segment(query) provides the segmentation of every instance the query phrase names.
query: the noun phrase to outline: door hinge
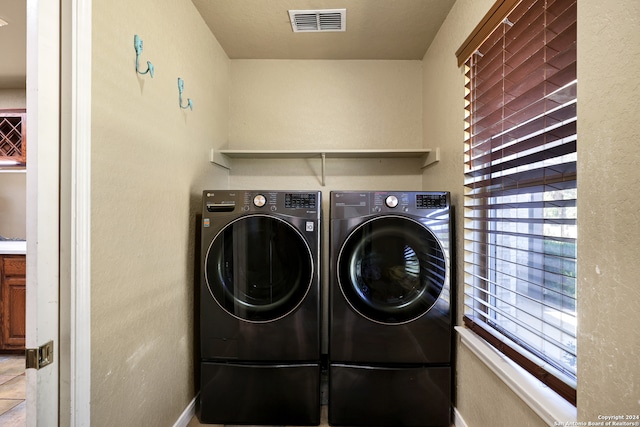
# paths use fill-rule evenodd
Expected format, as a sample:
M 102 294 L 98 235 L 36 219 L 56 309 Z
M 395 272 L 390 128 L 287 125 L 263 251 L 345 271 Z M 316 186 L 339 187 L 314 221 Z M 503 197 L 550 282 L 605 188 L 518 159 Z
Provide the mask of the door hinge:
M 26 366 L 27 369 L 39 369 L 52 363 L 53 362 L 54 346 L 53 340 L 48 342 L 39 348 L 31 348 L 25 350 Z

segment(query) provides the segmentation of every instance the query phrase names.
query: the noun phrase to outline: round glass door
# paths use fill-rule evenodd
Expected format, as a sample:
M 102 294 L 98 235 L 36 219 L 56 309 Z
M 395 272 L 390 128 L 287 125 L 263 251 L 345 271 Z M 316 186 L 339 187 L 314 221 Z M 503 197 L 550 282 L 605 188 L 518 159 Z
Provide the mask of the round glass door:
M 388 324 L 406 323 L 419 317 L 431 309 L 442 292 L 446 278 L 446 260 L 441 245 L 433 234 L 418 222 L 405 217 L 393 216 L 383 216 L 368 221 L 362 224 L 348 236 L 338 256 L 337 267 L 339 286 L 345 298 L 355 311 L 372 321 Z
M 300 233 L 288 223 L 275 217 L 259 215 L 241 217 L 224 227 L 214 238 L 208 250 L 205 261 L 205 279 L 212 296 L 223 309 L 235 317 L 252 322 L 264 322 L 279 319 L 296 309 L 309 291 L 313 276 L 313 268 L 312 255 L 306 242 Z

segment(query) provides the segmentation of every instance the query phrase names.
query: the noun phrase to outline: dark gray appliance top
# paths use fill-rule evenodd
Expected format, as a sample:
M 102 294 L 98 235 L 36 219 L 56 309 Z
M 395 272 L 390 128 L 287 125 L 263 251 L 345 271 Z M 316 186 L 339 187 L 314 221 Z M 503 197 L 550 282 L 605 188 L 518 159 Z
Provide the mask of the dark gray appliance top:
M 238 214 L 261 213 L 276 213 L 305 218 L 316 219 L 320 218 L 321 206 L 321 191 L 290 191 L 246 190 L 205 190 L 203 194 L 203 214 L 233 212 Z
M 375 214 L 403 214 L 419 216 L 425 216 L 435 211 L 448 209 L 450 202 L 449 192 L 416 191 L 332 191 L 330 197 L 330 213 L 331 219 L 342 219 Z

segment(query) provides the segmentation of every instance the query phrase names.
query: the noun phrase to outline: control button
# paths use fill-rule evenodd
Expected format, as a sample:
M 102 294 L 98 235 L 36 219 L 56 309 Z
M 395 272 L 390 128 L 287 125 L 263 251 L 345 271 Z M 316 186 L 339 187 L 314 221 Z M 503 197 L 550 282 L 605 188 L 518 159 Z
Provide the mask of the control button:
M 392 195 L 390 195 L 385 200 L 385 204 L 389 207 L 391 208 L 395 208 L 398 204 L 399 202 L 397 197 Z
M 257 207 L 263 207 L 266 203 L 266 198 L 262 195 L 256 195 L 253 200 L 254 205 Z
M 380 212 L 381 212 L 381 208 L 379 206 L 375 206 L 373 209 L 373 211 L 377 213 Z

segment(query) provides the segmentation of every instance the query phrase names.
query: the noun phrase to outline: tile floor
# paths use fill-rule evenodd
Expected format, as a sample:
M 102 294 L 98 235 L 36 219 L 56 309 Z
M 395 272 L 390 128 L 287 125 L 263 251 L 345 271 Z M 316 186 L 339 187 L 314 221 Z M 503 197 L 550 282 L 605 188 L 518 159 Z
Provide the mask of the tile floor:
M 26 424 L 26 414 L 25 403 L 26 393 L 25 366 L 24 355 L 0 355 L 0 426 L 7 427 L 24 427 Z

